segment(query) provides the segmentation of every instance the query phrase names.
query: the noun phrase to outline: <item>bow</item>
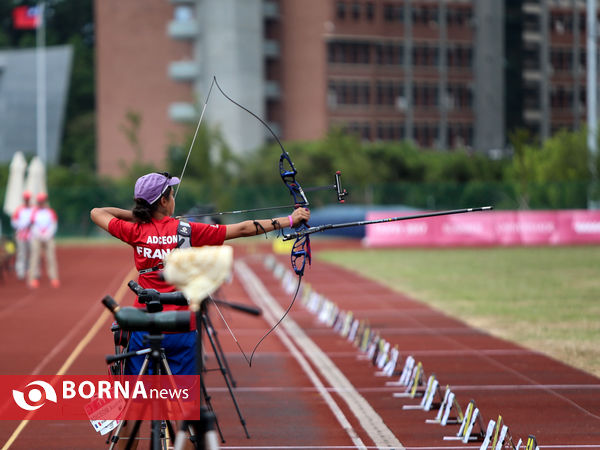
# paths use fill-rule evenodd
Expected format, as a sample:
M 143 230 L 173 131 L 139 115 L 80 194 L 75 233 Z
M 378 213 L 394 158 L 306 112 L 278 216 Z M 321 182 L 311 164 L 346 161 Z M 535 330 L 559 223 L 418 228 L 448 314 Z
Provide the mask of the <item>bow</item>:
M 254 117 L 267 128 L 281 149 L 279 161 L 279 170 L 282 181 L 289 191 L 293 199 L 294 208 L 309 207 L 309 202 L 301 185 L 296 178 L 297 171 L 289 155 L 278 137 L 267 123 L 253 112 L 233 99 L 223 91 L 214 75 L 211 84 L 202 111 L 184 166 L 180 179 L 182 178 L 201 124 L 213 87 L 214 85 L 225 98 Z M 298 283 L 292 300 L 282 317 L 261 338 L 254 347 L 249 359 L 215 303 L 216 308 L 247 362 L 251 367 L 254 354 L 262 342 L 285 318 L 293 306 L 300 290 L 301 282 L 307 261 L 311 265 L 311 257 L 310 238 L 307 232 L 310 228 L 307 223 L 301 222 L 293 229 L 297 235 L 293 244 L 290 257 L 292 267 L 298 278 Z M 347 192 L 341 188 L 340 172 L 336 172 L 334 186 L 319 187 L 310 189 L 311 190 L 334 188 L 337 192 L 338 201 L 343 202 Z M 229 211 L 229 213 L 248 212 L 252 210 Z M 268 208 L 258 208 L 257 210 L 263 210 Z

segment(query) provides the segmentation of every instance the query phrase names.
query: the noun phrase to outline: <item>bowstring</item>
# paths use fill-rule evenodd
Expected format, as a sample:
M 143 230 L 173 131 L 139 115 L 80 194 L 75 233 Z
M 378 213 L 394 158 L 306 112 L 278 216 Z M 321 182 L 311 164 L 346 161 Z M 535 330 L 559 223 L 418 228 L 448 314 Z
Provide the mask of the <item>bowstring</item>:
M 213 87 L 216 81 L 216 77 L 213 77 L 206 99 L 203 106 L 199 120 L 197 124 L 189 150 L 187 154 L 186 158 L 181 174 L 179 178 L 180 182 L 177 186 L 173 197 L 176 198 L 179 188 L 183 179 L 184 174 L 193 148 L 204 116 Z
M 254 347 L 249 357 L 248 357 L 221 311 L 216 302 L 213 301 L 212 297 L 209 297 L 211 302 L 215 307 L 221 319 L 231 335 L 249 367 L 252 367 L 252 362 L 256 351 L 264 339 L 276 329 L 278 325 L 282 322 L 291 310 L 297 298 L 301 284 L 302 275 L 298 275 L 298 281 L 292 301 L 282 316 L 277 322 L 257 343 Z
M 216 302 L 213 301 L 212 297 L 210 297 L 210 300 L 215 307 L 220 317 L 221 318 L 232 337 L 233 337 L 234 341 L 238 347 L 247 363 L 251 366 L 251 359 L 249 360 L 241 345 L 238 340 L 233 331 L 230 327 L 224 316 L 221 311 Z
M 290 304 L 283 315 L 277 322 L 257 343 L 252 351 L 249 362 L 248 359 L 249 367 L 251 367 L 253 358 L 257 349 L 262 342 L 270 333 L 274 331 L 277 327 L 285 318 L 292 308 L 298 295 L 299 291 L 301 285 L 302 275 L 298 275 L 298 281 L 293 298 Z

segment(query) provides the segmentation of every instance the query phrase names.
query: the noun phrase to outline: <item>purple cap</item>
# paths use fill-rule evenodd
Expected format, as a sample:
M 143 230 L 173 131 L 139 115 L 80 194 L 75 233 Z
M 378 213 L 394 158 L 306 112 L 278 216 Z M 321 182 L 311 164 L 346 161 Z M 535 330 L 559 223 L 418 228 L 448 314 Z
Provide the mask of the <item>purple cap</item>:
M 180 183 L 180 179 L 176 177 L 168 177 L 163 174 L 157 173 L 150 173 L 139 178 L 136 182 L 134 190 L 134 198 L 146 200 L 150 204 L 151 204 L 158 200 L 165 191 L 170 186 L 176 185 Z

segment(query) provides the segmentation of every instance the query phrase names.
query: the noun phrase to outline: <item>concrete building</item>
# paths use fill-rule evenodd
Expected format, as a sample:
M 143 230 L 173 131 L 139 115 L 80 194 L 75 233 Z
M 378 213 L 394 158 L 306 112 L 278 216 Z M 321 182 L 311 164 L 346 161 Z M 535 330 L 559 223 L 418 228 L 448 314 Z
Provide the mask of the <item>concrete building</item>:
M 586 0 L 551 0 L 542 1 L 524 0 L 522 6 L 523 72 L 524 125 L 543 140 L 549 137 L 561 128 L 576 129 L 585 122 L 586 96 Z
M 577 127 L 583 113 L 577 101 L 569 118 L 564 106 L 581 93 L 578 83 L 569 82 L 576 94 L 564 94 L 564 80 L 549 65 L 559 61 L 570 80 L 578 80 L 584 72 L 564 54 L 577 54 L 579 34 L 562 25 L 565 5 L 582 5 L 584 0 L 516 0 L 494 1 L 452 0 L 228 0 L 96 0 L 97 59 L 98 160 L 101 173 L 113 173 L 137 158 L 161 165 L 173 138 L 196 123 L 214 76 L 226 93 L 269 123 L 281 138 L 291 140 L 321 139 L 331 127 L 340 127 L 367 140 L 411 140 L 423 147 L 445 149 L 464 146 L 485 152 L 506 147 L 507 129 L 525 125 L 545 138 L 559 126 Z M 255 148 L 269 139 L 268 133 L 257 121 L 213 90 L 205 117 L 206 123 L 219 127 L 230 146 L 239 154 Z M 134 150 L 122 130 L 131 111 L 140 115 L 139 146 L 143 154 Z M 533 30 L 532 19 L 539 25 Z
M 37 137 L 36 114 L 37 102 L 36 79 L 36 48 L 8 50 L 0 51 L 0 162 L 10 162 L 15 152 L 20 151 L 27 155 L 37 155 Z M 73 54 L 71 46 L 46 47 L 46 115 L 47 119 L 46 132 L 46 161 L 51 164 L 57 164 L 62 136 Z

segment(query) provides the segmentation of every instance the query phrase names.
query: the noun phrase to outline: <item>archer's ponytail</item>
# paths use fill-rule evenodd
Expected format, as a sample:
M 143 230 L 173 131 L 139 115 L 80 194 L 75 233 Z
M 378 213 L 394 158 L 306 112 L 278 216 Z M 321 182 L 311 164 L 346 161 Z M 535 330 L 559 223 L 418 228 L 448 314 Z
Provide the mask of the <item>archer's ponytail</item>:
M 150 223 L 152 216 L 152 212 L 156 209 L 157 203 L 156 201 L 152 206 L 146 200 L 140 199 L 134 199 L 135 204 L 132 210 L 132 213 L 136 222 L 143 223 Z
M 160 204 L 160 199 L 165 196 L 167 199 L 170 194 L 171 190 L 171 186 L 169 186 L 161 196 L 154 203 L 150 204 L 144 199 L 134 199 L 135 204 L 132 210 L 133 218 L 139 223 L 150 223 L 154 213 L 158 208 Z

